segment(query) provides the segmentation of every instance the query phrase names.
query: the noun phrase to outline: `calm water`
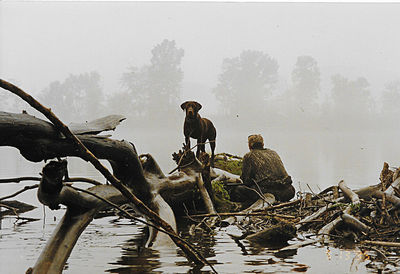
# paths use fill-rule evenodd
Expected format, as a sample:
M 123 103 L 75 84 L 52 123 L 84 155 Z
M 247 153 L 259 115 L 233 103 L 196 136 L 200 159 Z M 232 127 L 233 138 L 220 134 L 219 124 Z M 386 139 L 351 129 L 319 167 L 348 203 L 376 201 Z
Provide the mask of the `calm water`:
M 308 190 L 307 184 L 316 191 L 337 183 L 340 179 L 344 179 L 350 187 L 354 188 L 377 183 L 384 160 L 392 166 L 400 166 L 400 147 L 395 145 L 400 135 L 386 132 L 353 133 L 305 132 L 258 132 L 264 135 L 265 144 L 279 153 L 298 190 Z M 142 240 L 142 225 L 115 217 L 93 220 L 81 236 L 68 261 L 65 273 L 126 273 L 147 272 L 186 273 L 195 269 L 189 266 L 179 250 L 169 247 L 157 250 L 137 250 L 137 243 Z M 285 258 L 276 257 L 270 249 L 253 246 L 244 240 L 241 245 L 236 243 L 226 234 L 235 227 L 218 229 L 213 235 L 197 235 L 193 238 L 183 233 L 191 242 L 195 243 L 210 261 L 216 263 L 215 267 L 219 273 L 233 273 L 260 272 L 264 273 L 291 272 L 304 266 L 308 266 L 308 273 L 364 273 L 370 271 L 366 266 L 369 261 L 361 261 L 360 250 L 347 250 L 317 246 L 302 247 L 297 253 Z M 42 249 L 64 211 L 51 211 L 39 205 L 34 190 L 19 196 L 18 200 L 24 201 L 38 206 L 35 210 L 23 215 L 41 218 L 41 221 L 18 225 L 14 224 L 14 218 L 5 218 L 1 221 L 0 240 L 0 273 L 23 273 L 28 267 L 33 266 Z M 130 140 L 135 144 L 139 153 L 152 153 L 166 173 L 175 167 L 170 155 L 182 146 L 183 139 L 180 132 L 171 134 L 168 138 L 160 139 L 156 132 L 133 133 L 123 128 L 115 133 L 113 138 Z M 15 149 L 0 148 L 0 178 L 38 175 L 44 163 L 33 164 L 23 160 Z M 247 152 L 246 138 L 251 132 L 235 133 L 218 135 L 217 151 L 241 155 Z M 102 176 L 81 160 L 70 160 L 70 175 L 91 177 L 104 182 Z M 27 182 L 19 185 L 14 184 L 0 185 L 1 196 L 20 189 L 24 185 L 32 184 L 37 182 Z M 207 272 L 211 270 L 204 267 L 202 271 Z

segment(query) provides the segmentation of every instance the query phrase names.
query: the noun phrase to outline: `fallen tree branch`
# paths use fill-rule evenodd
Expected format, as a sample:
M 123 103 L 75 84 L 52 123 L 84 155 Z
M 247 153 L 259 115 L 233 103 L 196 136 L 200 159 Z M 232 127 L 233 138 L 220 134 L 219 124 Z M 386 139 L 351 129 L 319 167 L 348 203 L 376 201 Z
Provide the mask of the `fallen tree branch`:
M 11 201 L 3 201 L 0 203 L 1 205 L 9 210 L 8 212 L 6 211 L 1 211 L 0 209 L 0 218 L 5 215 L 10 215 L 11 211 L 14 215 L 20 216 L 18 214 L 24 213 L 32 210 L 37 207 L 35 206 L 18 201 L 14 200 L 9 200 Z
M 141 219 L 136 217 L 124 209 L 112 202 L 90 191 L 72 186 L 65 186 L 73 189 L 90 195 L 100 200 L 123 213 L 126 217 L 144 224 L 154 228 L 161 232 L 165 233 L 172 237 L 176 237 L 176 235 L 170 233 L 152 224 Z M 187 241 L 186 244 L 190 245 Z M 183 241 L 185 241 L 184 238 Z M 197 250 L 194 251 L 197 252 Z
M 341 222 L 341 217 L 339 216 L 329 223 L 324 226 L 318 231 L 317 236 L 315 239 L 308 240 L 300 243 L 293 244 L 278 250 L 277 252 L 279 252 L 297 249 L 301 247 L 313 244 L 324 240 L 324 236 L 329 235 L 332 230 Z M 320 210 L 316 215 L 320 216 L 321 214 L 325 212 L 327 207 L 325 207 L 321 209 L 325 209 L 324 211 Z M 345 213 L 349 213 L 351 209 L 349 205 L 343 212 Z M 308 218 L 304 218 L 301 222 L 309 222 L 315 218 L 309 218 L 309 220 L 304 220 Z M 297 224 L 296 227 L 298 226 Z
M 17 215 L 15 216 L 19 217 L 19 214 L 17 212 L 17 208 L 1 203 L 0 204 L 0 208 L 3 207 L 8 209 L 12 211 L 13 211 L 14 215 Z
M 192 147 L 188 149 L 185 149 L 183 153 L 177 163 L 177 167 L 176 167 L 167 174 L 171 174 L 177 170 L 181 168 L 182 168 L 181 163 L 183 159 L 186 154 L 186 153 L 190 152 L 195 148 L 200 145 L 204 145 L 211 142 L 208 142 L 210 141 L 203 143 L 198 143 Z M 185 147 L 186 147 L 185 143 L 184 146 Z
M 356 205 L 360 203 L 360 200 L 358 195 L 349 188 L 347 186 L 344 181 L 345 180 L 341 180 L 338 185 L 340 189 L 344 194 L 347 198 L 349 198 L 354 205 Z
M 39 187 L 39 185 L 37 184 L 34 185 L 26 186 L 22 189 L 12 194 L 2 197 L 0 197 L 0 201 L 15 197 L 16 196 L 28 190 L 35 189 Z
M 16 178 L 12 178 L 0 179 L 0 183 L 19 183 L 23 181 L 39 181 L 42 179 L 39 177 L 14 177 Z M 102 183 L 97 181 L 93 179 L 82 177 L 72 177 L 70 178 L 66 178 L 62 181 L 65 182 L 81 182 L 88 183 L 94 185 L 101 185 Z
M 391 242 L 379 241 L 375 241 L 365 240 L 360 242 L 362 244 L 377 245 L 382 246 L 393 247 L 400 248 L 400 243 L 396 242 Z
M 369 233 L 371 230 L 371 228 L 366 225 L 353 216 L 345 213 L 344 212 L 341 216 L 341 217 L 344 222 L 345 223 L 356 229 L 365 233 Z
M 262 210 L 268 211 L 266 210 L 272 210 L 279 209 L 287 207 L 296 205 L 300 203 L 301 201 L 301 199 L 296 199 L 298 200 L 295 200 L 287 202 L 281 203 L 276 205 L 270 206 Z
M 334 219 L 334 220 L 327 224 L 319 230 L 317 234 L 322 236 L 331 234 L 331 232 L 334 228 L 338 227 L 337 226 L 342 220 L 341 215 Z M 349 214 L 351 211 L 351 206 L 347 206 L 347 208 L 342 212 L 345 214 Z
M 318 218 L 327 211 L 334 207 L 338 206 L 337 205 L 336 203 L 343 201 L 345 199 L 343 197 L 336 199 L 333 201 L 334 203 L 329 204 L 319 209 L 319 210 L 308 216 L 307 216 L 301 220 L 300 220 L 298 224 L 296 224 L 296 229 L 299 229 L 304 226 L 303 225 L 308 223 Z
M 223 222 L 230 225 L 234 223 L 236 220 L 236 222 L 240 222 L 244 220 L 250 213 L 257 211 L 262 211 L 266 208 L 268 207 L 275 202 L 275 197 L 272 193 L 267 193 L 264 195 L 264 199 L 258 199 L 257 201 L 247 208 L 237 213 L 244 215 L 240 215 L 232 216 L 224 220 Z M 262 212 L 262 214 L 267 214 L 264 212 Z
M 218 216 L 222 217 L 247 216 L 267 216 L 285 218 L 292 219 L 296 219 L 297 217 L 289 215 L 280 214 L 276 213 L 258 212 L 235 212 L 229 213 L 231 212 L 226 212 L 224 213 L 219 213 L 203 214 L 189 215 L 188 218 L 192 218 L 197 217 L 201 218 L 208 217 L 213 217 Z
M 19 177 L 15 178 L 10 178 L 4 179 L 0 179 L 0 183 L 20 183 L 22 181 L 40 181 L 41 178 L 39 177 Z
M 205 187 L 201 174 L 198 174 L 196 177 L 197 186 L 198 186 L 200 192 L 205 205 L 208 213 L 211 214 L 216 214 L 217 213 L 215 209 L 209 194 L 206 188 Z
M 389 187 L 384 193 L 381 189 L 381 188 L 380 184 L 377 185 L 369 186 L 358 190 L 354 192 L 359 196 L 359 197 L 364 199 L 369 200 L 372 198 L 385 199 L 390 202 L 396 207 L 394 208 L 400 208 L 400 198 L 395 195 L 395 192 L 393 187 Z M 399 182 L 400 184 L 400 179 Z

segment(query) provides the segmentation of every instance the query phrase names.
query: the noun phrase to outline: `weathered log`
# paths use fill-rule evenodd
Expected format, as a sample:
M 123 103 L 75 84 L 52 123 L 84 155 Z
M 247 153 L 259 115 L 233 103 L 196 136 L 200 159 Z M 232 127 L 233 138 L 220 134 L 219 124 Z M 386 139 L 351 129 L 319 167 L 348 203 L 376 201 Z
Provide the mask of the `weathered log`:
M 0 204 L 0 208 L 3 207 L 7 208 L 9 210 L 0 211 L 0 219 L 2 216 L 9 215 L 18 215 L 18 214 L 30 211 L 36 208 L 37 207 L 29 204 L 14 200 L 10 200 L 12 201 L 1 201 Z
M 22 181 L 40 181 L 41 178 L 37 177 L 30 177 L 29 176 L 25 177 L 10 178 L 4 179 L 0 179 L 0 184 L 3 183 L 20 183 Z
M 212 201 L 210 197 L 209 193 L 205 187 L 201 174 L 199 174 L 196 178 L 197 185 L 201 194 L 202 198 L 204 202 L 208 213 L 213 214 L 217 213 L 216 212 Z
M 341 221 L 342 221 L 341 216 L 339 216 L 332 221 L 324 226 L 318 231 L 318 235 L 322 236 L 326 236 L 332 233 L 330 232 L 337 227 Z M 343 212 L 343 213 L 348 214 L 351 212 L 351 206 L 347 206 L 347 207 Z
M 343 213 L 341 216 L 343 222 L 352 227 L 356 229 L 365 233 L 366 233 L 370 232 L 371 228 L 366 225 L 353 216 L 346 213 Z
M 381 190 L 384 191 L 386 190 L 389 185 L 393 182 L 393 175 L 394 173 L 391 169 L 390 171 L 389 164 L 386 162 L 385 161 L 379 178 L 381 182 Z
M 205 208 L 205 204 L 208 203 L 208 205 L 214 204 L 215 195 L 212 186 L 212 182 L 215 182 L 215 178 L 219 177 L 221 183 L 225 184 L 228 181 L 237 183 L 237 176 L 225 171 L 215 172 L 214 168 L 209 167 L 208 162 L 208 155 L 204 153 L 200 155 L 201 162 L 195 157 L 193 152 L 182 150 L 173 154 L 173 158 L 179 167 L 179 171 L 169 175 L 188 178 L 196 178 L 201 172 L 201 178 L 209 195 L 202 194 L 202 199 L 198 199 L 199 195 L 195 190 L 199 189 L 201 195 L 202 190 L 197 187 L 189 187 L 183 188 L 178 186 L 173 188 L 167 188 L 161 187 L 160 193 L 171 206 L 178 215 L 187 215 L 192 210 L 197 211 L 198 209 L 202 210 L 205 209 L 208 213 L 211 207 Z M 208 200 L 207 195 L 212 200 L 204 202 L 204 197 Z M 223 173 L 223 176 L 219 176 Z M 192 179 L 188 181 L 193 181 Z
M 384 193 L 381 189 L 380 183 L 379 185 L 375 185 L 363 188 L 356 191 L 357 194 L 363 199 L 370 200 L 368 199 L 374 198 L 383 199 L 383 198 L 391 203 L 396 207 L 394 208 L 400 208 L 400 198 L 395 195 L 392 191 L 393 189 L 394 191 L 393 187 L 389 187 Z M 396 181 L 396 186 L 399 182 L 400 184 L 400 179 L 399 181 Z
M 302 247 L 306 246 L 311 245 L 320 241 L 321 239 L 322 238 L 318 237 L 315 239 L 305 240 L 305 241 L 290 245 L 282 248 L 276 251 L 276 253 L 284 252 L 286 251 L 295 250 Z
M 315 239 L 313 239 L 287 246 L 278 250 L 277 252 L 279 252 L 298 249 L 298 248 L 309 245 L 319 242 L 324 241 L 324 237 L 329 235 L 333 229 L 337 227 L 341 221 L 342 221 L 340 216 L 324 226 L 318 231 L 317 236 Z M 324 208 L 326 207 L 322 208 L 313 216 L 309 218 L 305 218 L 301 221 L 299 222 L 309 222 L 309 221 L 314 219 L 318 216 L 319 216 L 325 212 L 326 212 L 326 208 Z M 342 212 L 349 214 L 351 210 L 351 209 L 350 205 Z M 298 225 L 296 225 L 297 229 Z
M 274 225 L 263 230 L 247 236 L 246 239 L 252 242 L 260 245 L 271 244 L 280 244 L 285 243 L 296 236 L 296 229 L 293 224 L 283 222 L 276 225 Z
M 344 200 L 344 198 L 342 197 L 337 199 L 336 199 L 333 201 L 334 203 L 329 204 L 326 206 L 319 209 L 319 210 L 308 216 L 307 216 L 301 220 L 299 222 L 296 226 L 296 229 L 300 229 L 301 228 L 306 224 L 318 218 L 327 211 L 334 207 L 336 207 L 337 204 L 335 204 Z
M 52 194 L 46 193 L 40 193 L 47 187 L 41 187 L 38 195 L 43 203 L 49 205 L 56 205 L 60 203 L 68 206 L 69 214 L 72 216 L 78 215 L 83 217 L 71 222 L 71 226 L 69 229 L 76 232 L 75 226 L 85 228 L 90 222 L 90 221 L 97 212 L 106 206 L 106 204 L 95 198 L 93 196 L 77 192 L 69 187 L 63 187 L 61 191 L 57 191 L 57 187 L 53 187 L 55 185 L 52 181 L 51 185 L 56 192 Z M 80 234 L 66 232 L 68 224 L 59 225 L 64 229 L 57 228 L 53 236 L 49 241 L 49 247 L 46 247 L 44 254 L 48 252 L 53 252 L 62 237 L 64 246 L 69 248 L 60 250 L 60 258 L 68 258 L 69 253 Z M 88 190 L 100 196 L 118 204 L 127 202 L 127 199 L 118 191 L 113 186 L 107 185 L 103 185 L 99 186 L 96 186 Z M 157 233 L 152 233 L 155 229 L 150 229 L 150 236 L 146 244 L 147 246 L 165 244 L 166 238 L 162 235 L 156 238 Z M 160 217 L 166 217 L 163 213 L 171 214 L 165 219 L 169 220 L 174 219 L 171 211 L 167 212 L 169 207 L 164 203 L 165 208 L 159 209 Z M 40 257 L 34 269 L 39 269 L 43 270 L 44 265 L 48 265 L 46 262 L 40 261 L 49 258 L 44 255 Z M 42 173 L 47 179 L 42 181 L 41 183 L 47 183 L 55 177 L 48 178 L 47 169 L 43 169 Z M 157 202 L 158 205 L 163 205 L 163 199 L 157 201 L 160 196 L 154 198 Z M 53 269 L 58 267 L 51 264 L 49 269 Z M 51 162 L 48 164 L 54 167 L 54 163 Z M 164 178 L 164 182 L 168 182 L 168 178 Z M 61 184 L 61 177 L 59 177 L 59 184 Z M 55 263 L 60 263 L 60 261 L 56 259 Z M 155 182 L 151 186 L 157 186 Z M 173 185 L 170 180 L 168 184 Z M 148 158 L 152 158 L 150 154 Z M 193 177 L 191 181 L 195 181 Z M 174 223 L 172 227 L 176 227 Z M 186 181 L 188 178 L 186 175 Z
M 241 214 L 232 216 L 224 220 L 223 222 L 230 225 L 236 222 L 240 222 L 244 220 L 246 216 L 255 211 L 260 211 L 264 210 L 270 206 L 275 202 L 275 198 L 273 194 L 270 193 L 266 193 L 263 199 L 260 199 L 247 208 L 239 212 L 237 212 Z
M 344 194 L 347 198 L 349 198 L 354 205 L 358 204 L 360 203 L 360 199 L 359 199 L 358 195 L 349 188 L 347 186 L 344 181 L 345 180 L 341 180 L 338 185 L 340 189 Z
M 39 185 L 38 184 L 34 184 L 36 185 L 26 186 L 22 189 L 12 194 L 1 197 L 0 200 L 1 201 L 11 198 L 12 198 L 28 190 L 35 189 L 39 187 Z
M 107 206 L 104 202 L 89 195 L 79 193 L 72 189 L 65 186 L 59 194 L 59 201 L 63 203 L 65 200 L 69 204 L 74 206 L 67 209 L 66 213 L 60 221 L 39 257 L 35 265 L 32 270 L 32 273 L 61 273 L 66 262 L 76 242 L 83 231 L 91 222 L 98 211 Z M 101 185 L 88 189 L 92 192 L 116 203 L 120 203 L 127 202 L 127 200 L 117 189 L 110 185 Z M 86 211 L 81 207 L 81 203 L 87 207 Z
M 19 183 L 23 181 L 39 181 L 43 178 L 37 177 L 13 177 L 15 178 L 0 179 L 0 183 Z M 102 183 L 97 181 L 93 179 L 82 177 L 74 177 L 68 178 L 70 177 L 62 179 L 64 180 L 62 181 L 66 183 L 69 182 L 71 183 L 76 182 L 81 182 L 88 183 L 94 185 L 101 185 Z
M 103 117 L 89 122 L 81 123 L 71 123 L 68 127 L 71 131 L 73 133 L 77 135 L 82 134 L 96 134 L 100 133 L 104 131 L 115 130 L 115 129 L 122 121 L 126 119 L 124 116 L 120 115 L 108 115 L 110 116 Z
M 396 193 L 395 188 L 399 188 L 400 182 L 400 177 L 396 178 L 393 182 L 385 191 L 385 193 L 391 195 L 395 195 Z
M 219 216 L 220 217 L 224 217 L 249 216 L 266 216 L 284 218 L 292 219 L 296 219 L 297 217 L 289 215 L 285 215 L 277 213 L 259 212 L 249 212 L 245 213 L 241 212 L 222 212 L 224 213 L 206 214 L 197 214 L 188 216 L 188 218 L 213 217 Z
M 370 199 L 374 197 L 374 192 L 379 190 L 380 192 L 381 186 L 380 184 L 375 184 L 377 185 L 373 185 L 362 188 L 355 191 L 356 194 L 362 199 L 370 200 Z
M 396 242 L 392 242 L 378 241 L 373 241 L 365 240 L 360 243 L 362 244 L 377 245 L 382 246 L 393 247 L 400 248 L 400 243 Z
M 224 170 L 216 168 L 211 168 L 210 175 L 212 179 L 212 181 L 217 181 L 225 183 L 236 183 L 243 184 L 242 180 L 241 180 L 239 175 L 232 174 Z

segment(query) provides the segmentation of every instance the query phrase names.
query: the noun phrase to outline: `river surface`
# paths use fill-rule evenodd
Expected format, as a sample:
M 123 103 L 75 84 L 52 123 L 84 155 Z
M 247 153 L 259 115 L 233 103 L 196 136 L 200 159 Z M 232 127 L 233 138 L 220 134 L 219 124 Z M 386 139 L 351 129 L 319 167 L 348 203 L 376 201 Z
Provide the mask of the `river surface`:
M 275 150 L 279 153 L 288 172 L 292 177 L 296 190 L 317 192 L 344 179 L 349 187 L 356 188 L 378 183 L 380 171 L 385 160 L 391 166 L 400 166 L 400 147 L 397 143 L 400 134 L 388 132 L 304 132 L 260 131 L 265 140 L 265 146 Z M 143 225 L 136 222 L 115 217 L 107 217 L 94 220 L 81 235 L 65 267 L 65 273 L 186 273 L 199 271 L 190 265 L 180 251 L 173 247 L 167 247 L 156 250 L 138 250 L 138 243 L 143 240 Z M 202 233 L 190 237 L 183 226 L 181 234 L 197 246 L 220 273 L 281 273 L 305 270 L 309 273 L 358 273 L 375 272 L 367 266 L 370 262 L 359 249 L 341 249 L 319 245 L 301 248 L 294 254 L 290 254 L 284 257 L 278 256 L 269 248 L 253 246 L 246 240 L 236 244 L 227 233 L 235 232 L 235 227 L 227 227 L 216 230 L 214 234 Z M 38 206 L 35 210 L 26 213 L 21 216 L 40 218 L 42 220 L 28 223 L 15 222 L 14 218 L 6 217 L 1 220 L 0 239 L 0 273 L 24 273 L 28 267 L 33 266 L 41 251 L 65 210 L 52 211 L 44 208 L 37 202 L 35 189 L 19 195 L 17 199 Z M 142 131 L 134 132 L 123 127 L 115 132 L 113 138 L 133 141 L 139 153 L 151 153 L 166 174 L 175 167 L 170 155 L 182 146 L 183 138 L 180 131 L 160 138 L 156 131 Z M 44 163 L 31 163 L 22 158 L 14 148 L 0 148 L 0 178 L 20 176 L 38 176 Z M 247 152 L 247 136 L 255 132 L 231 132 L 227 130 L 217 137 L 217 152 L 228 152 L 232 154 L 242 155 Z M 79 159 L 70 159 L 69 164 L 70 177 L 82 176 L 104 181 L 101 175 L 93 168 Z M 0 185 L 1 196 L 11 193 L 36 182 L 25 182 L 20 184 Z M 200 271 L 206 273 L 210 272 L 210 268 L 204 267 Z M 388 268 L 385 270 L 396 272 L 400 269 Z

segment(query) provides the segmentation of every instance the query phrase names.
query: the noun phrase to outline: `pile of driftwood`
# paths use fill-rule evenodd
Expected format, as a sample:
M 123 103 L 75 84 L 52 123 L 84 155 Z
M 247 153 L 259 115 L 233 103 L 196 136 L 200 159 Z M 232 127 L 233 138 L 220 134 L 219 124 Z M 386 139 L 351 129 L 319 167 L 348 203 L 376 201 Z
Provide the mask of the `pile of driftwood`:
M 400 220 L 398 215 L 400 207 L 400 169 L 389 169 L 389 164 L 385 163 L 380 175 L 380 183 L 356 190 L 350 189 L 342 179 L 337 186 L 331 186 L 317 194 L 313 192 L 297 192 L 297 199 L 283 203 L 275 203 L 274 197 L 269 194 L 264 194 L 264 197 L 250 207 L 239 212 L 229 212 L 214 214 L 197 214 L 189 216 L 191 220 L 202 220 L 191 229 L 210 229 L 207 217 L 220 218 L 219 225 L 235 225 L 242 231 L 242 235 L 230 235 L 236 241 L 246 240 L 258 245 L 268 247 L 276 251 L 277 256 L 293 255 L 297 249 L 308 245 L 317 244 L 332 245 L 345 248 L 358 249 L 362 261 L 369 260 L 367 267 L 380 271 L 387 269 L 400 269 L 400 226 Z

